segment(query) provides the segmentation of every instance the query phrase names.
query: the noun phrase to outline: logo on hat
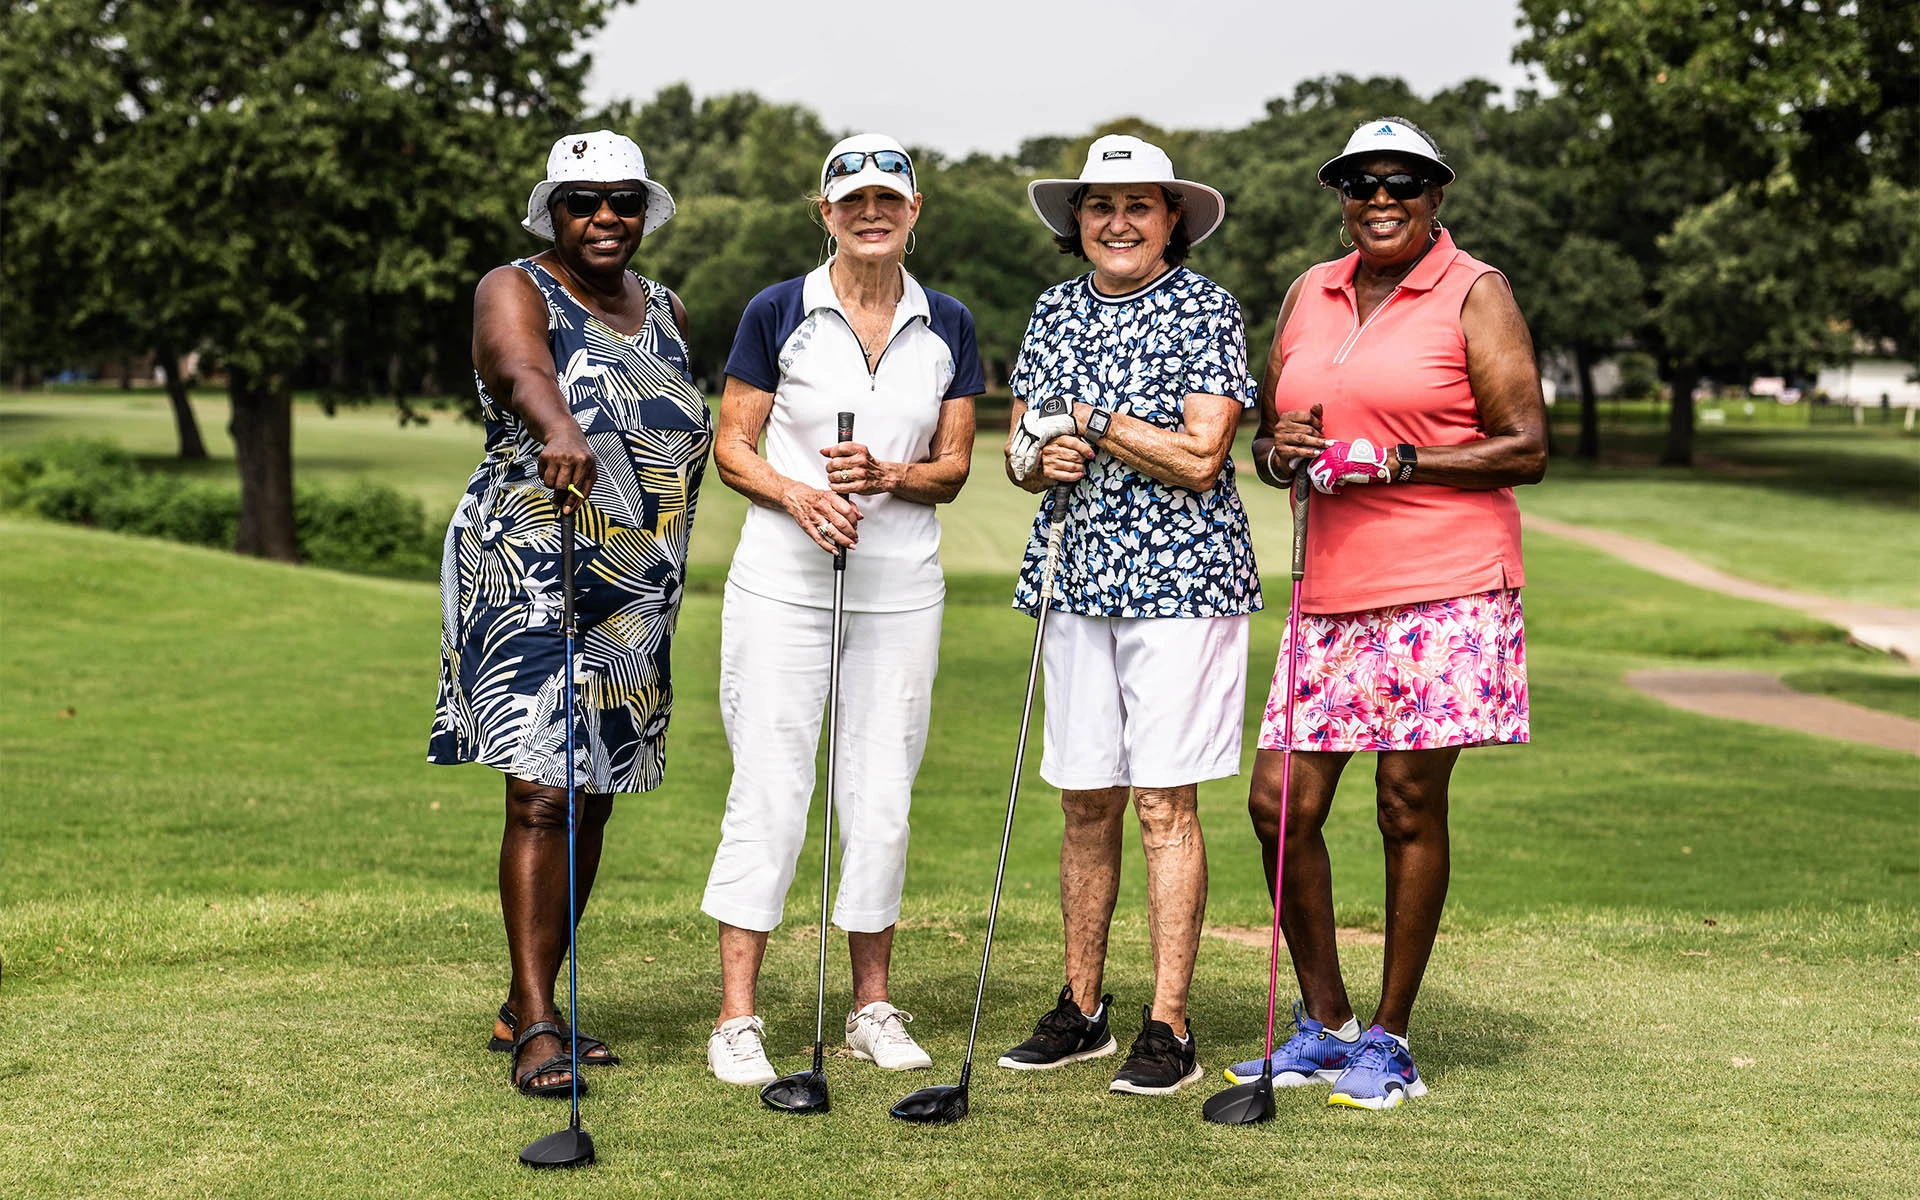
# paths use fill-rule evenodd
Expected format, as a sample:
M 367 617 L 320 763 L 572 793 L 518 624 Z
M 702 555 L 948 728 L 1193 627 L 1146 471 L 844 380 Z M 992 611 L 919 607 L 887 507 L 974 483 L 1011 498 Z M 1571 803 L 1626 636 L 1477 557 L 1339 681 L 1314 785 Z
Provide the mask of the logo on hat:
M 589 144 L 587 140 L 583 139 L 574 144 L 571 149 L 575 157 L 584 157 Z
M 1395 133 L 1394 127 L 1389 123 L 1381 126 L 1376 132 L 1376 136 L 1384 135 L 1390 136 Z
M 1102 161 L 1123 160 L 1130 160 L 1133 153 L 1129 150 L 1109 150 L 1102 153 Z

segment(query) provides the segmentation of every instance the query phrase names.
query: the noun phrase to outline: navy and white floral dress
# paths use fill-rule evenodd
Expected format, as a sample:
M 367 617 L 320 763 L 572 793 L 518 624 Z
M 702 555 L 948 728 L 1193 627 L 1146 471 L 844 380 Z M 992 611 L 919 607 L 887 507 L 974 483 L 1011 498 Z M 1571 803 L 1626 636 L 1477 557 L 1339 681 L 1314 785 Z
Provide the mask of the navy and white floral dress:
M 1174 267 L 1141 289 L 1116 297 L 1097 292 L 1089 274 L 1049 288 L 1037 302 L 1009 383 L 1015 396 L 1031 406 L 1056 395 L 1128 415 L 1168 430 L 1182 428 L 1184 398 L 1193 393 L 1229 397 L 1251 408 L 1257 391 L 1247 372 L 1244 325 L 1239 304 L 1225 289 L 1185 267 Z M 1237 493 L 1233 461 L 1228 457 L 1213 488 L 1197 491 L 1157 481 L 1101 451 L 1069 494 L 1054 609 L 1085 616 L 1168 618 L 1239 616 L 1259 610 L 1263 603 L 1246 514 Z M 1014 607 L 1033 613 L 1053 506 L 1049 490 L 1036 517 L 1015 594 Z
M 693 380 L 666 288 L 642 278 L 650 300 L 644 327 L 632 336 L 618 333 L 595 316 L 533 260 L 517 260 L 547 300 L 549 340 L 561 389 L 596 458 L 597 481 L 576 516 L 576 777 L 581 789 L 598 793 L 647 791 L 660 784 L 671 701 L 670 645 L 682 597 L 691 523 L 712 434 L 711 414 Z M 428 757 L 433 763 L 481 763 L 550 787 L 565 784 L 564 642 L 561 621 L 559 508 L 538 470 L 542 445 L 509 407 L 496 401 L 476 377 L 486 428 L 486 453 L 456 511 L 446 537 L 441 578 L 443 614 L 441 679 Z

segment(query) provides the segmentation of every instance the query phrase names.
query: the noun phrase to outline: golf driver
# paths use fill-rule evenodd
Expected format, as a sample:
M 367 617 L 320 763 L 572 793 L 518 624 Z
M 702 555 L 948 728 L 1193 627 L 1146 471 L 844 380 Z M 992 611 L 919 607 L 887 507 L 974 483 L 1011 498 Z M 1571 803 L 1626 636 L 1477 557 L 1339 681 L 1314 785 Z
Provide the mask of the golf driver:
M 812 1069 L 780 1077 L 763 1088 L 760 1096 L 767 1107 L 792 1113 L 823 1113 L 830 1110 L 830 1097 L 824 1069 L 824 1000 L 828 931 L 828 916 L 837 756 L 837 703 L 840 669 L 846 551 L 843 546 L 835 552 L 834 566 L 827 705 L 827 756 L 823 827 L 822 874 L 816 1026 Z M 852 441 L 854 413 L 841 411 L 837 416 L 838 442 Z
M 566 1168 L 590 1165 L 596 1160 L 592 1137 L 581 1128 L 579 1107 L 580 1069 L 577 999 L 577 922 L 575 882 L 576 852 L 576 797 L 574 729 L 576 696 L 574 667 L 576 628 L 575 607 L 575 513 L 568 506 L 561 513 L 561 584 L 563 611 L 566 770 L 565 775 L 567 814 L 569 1026 L 571 1091 L 569 1127 L 538 1139 L 520 1151 L 520 1161 L 534 1168 Z M 584 501 L 584 496 L 570 484 L 567 490 Z
M 1049 534 L 1040 580 L 1036 628 L 1015 759 L 993 890 L 966 1053 L 956 1085 L 936 1085 L 916 1090 L 901 1099 L 888 1111 L 892 1117 L 913 1123 L 942 1124 L 960 1120 L 968 1115 L 970 1074 L 992 946 L 1033 703 L 1035 682 L 1040 667 L 1043 642 L 1072 484 L 1059 484 L 1053 488 Z M 1051 405 L 1065 401 L 1050 400 L 1042 407 L 1045 413 Z
M 1286 703 L 1283 722 L 1283 759 L 1280 806 L 1275 855 L 1275 880 L 1267 1022 L 1260 1078 L 1218 1092 L 1203 1104 L 1203 1118 L 1209 1122 L 1226 1125 L 1245 1125 L 1271 1121 L 1274 1111 L 1272 1068 L 1283 892 L 1284 845 L 1288 808 L 1296 694 L 1299 616 L 1305 563 L 1308 505 L 1311 488 L 1303 463 L 1295 472 L 1291 490 L 1293 525 L 1292 562 L 1292 590 L 1287 629 Z

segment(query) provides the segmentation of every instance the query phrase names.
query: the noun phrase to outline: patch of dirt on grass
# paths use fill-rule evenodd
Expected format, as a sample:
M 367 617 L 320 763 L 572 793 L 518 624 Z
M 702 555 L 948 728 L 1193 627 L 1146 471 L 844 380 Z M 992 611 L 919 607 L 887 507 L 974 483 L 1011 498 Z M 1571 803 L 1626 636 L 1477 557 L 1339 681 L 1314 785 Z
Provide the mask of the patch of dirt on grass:
M 1271 948 L 1271 927 L 1214 926 L 1204 929 L 1206 935 L 1264 950 Z M 1339 946 L 1383 946 L 1385 941 L 1384 932 L 1355 927 L 1336 927 L 1336 941 Z

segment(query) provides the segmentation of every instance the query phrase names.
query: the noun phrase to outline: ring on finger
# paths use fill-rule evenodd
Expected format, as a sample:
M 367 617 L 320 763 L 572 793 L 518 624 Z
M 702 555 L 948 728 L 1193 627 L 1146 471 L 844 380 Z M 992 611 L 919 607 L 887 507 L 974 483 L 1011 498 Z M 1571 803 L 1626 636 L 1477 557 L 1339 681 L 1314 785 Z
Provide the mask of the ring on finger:
M 832 525 L 828 522 L 822 521 L 816 527 L 817 531 L 823 536 L 829 535 L 832 531 Z

